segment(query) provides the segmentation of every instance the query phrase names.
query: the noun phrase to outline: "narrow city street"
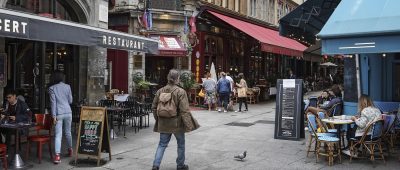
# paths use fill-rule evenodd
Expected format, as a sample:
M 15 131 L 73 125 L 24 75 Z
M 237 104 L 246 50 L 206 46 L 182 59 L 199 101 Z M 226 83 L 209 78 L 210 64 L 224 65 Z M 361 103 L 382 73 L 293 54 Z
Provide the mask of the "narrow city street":
M 193 108 L 193 114 L 198 120 L 201 125 L 201 128 L 186 135 L 186 162 L 192 170 L 216 170 L 225 169 L 229 170 L 233 169 L 242 170 L 292 169 L 398 169 L 399 165 L 398 159 L 398 153 L 386 158 L 387 160 L 386 165 L 380 160 L 376 160 L 374 164 L 365 159 L 361 160 L 354 160 L 353 163 L 349 163 L 349 158 L 342 154 L 342 165 L 335 160 L 334 165 L 330 168 L 324 158 L 320 158 L 318 163 L 315 162 L 315 157 L 312 153 L 306 158 L 306 139 L 298 141 L 278 140 L 274 140 L 275 102 L 271 101 L 258 104 L 249 105 L 249 112 L 239 113 L 231 112 L 225 113 L 211 112 L 197 108 Z M 132 128 L 127 128 L 128 132 L 125 139 L 120 132 L 117 139 L 111 141 L 112 161 L 108 162 L 103 167 L 94 168 L 94 163 L 90 169 L 125 169 L 140 170 L 151 169 L 152 163 L 157 145 L 159 134 L 152 131 L 154 121 L 151 118 L 150 127 L 141 130 L 135 134 Z M 37 163 L 36 159 L 31 159 L 29 163 L 34 165 L 34 169 L 39 169 L 43 170 L 48 169 L 85 169 L 89 167 L 83 163 L 77 167 L 69 165 L 71 158 L 62 158 L 62 163 L 58 165 L 54 165 L 48 157 L 48 154 L 44 154 L 45 158 L 41 165 Z M 165 153 L 160 169 L 172 170 L 176 169 L 176 140 L 172 139 Z M 243 151 L 247 151 L 247 157 L 242 161 L 234 159 L 234 155 L 242 153 Z M 104 160 L 108 160 L 107 154 L 103 154 Z M 42 153 L 47 153 L 46 148 Z

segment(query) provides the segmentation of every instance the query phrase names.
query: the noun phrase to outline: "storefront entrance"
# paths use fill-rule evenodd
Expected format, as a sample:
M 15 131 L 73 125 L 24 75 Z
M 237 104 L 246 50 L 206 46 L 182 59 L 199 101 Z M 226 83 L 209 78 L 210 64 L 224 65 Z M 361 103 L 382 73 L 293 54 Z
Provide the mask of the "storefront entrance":
M 66 83 L 71 85 L 72 91 L 78 91 L 79 83 L 79 74 L 78 72 L 79 64 L 78 60 L 79 52 L 78 46 L 62 44 L 51 43 L 32 41 L 16 39 L 6 38 L 5 43 L 5 50 L 9 59 L 8 61 L 9 69 L 8 67 L 7 84 L 4 90 L 15 90 L 25 98 L 26 102 L 34 112 L 39 112 L 41 108 L 50 108 L 46 90 L 51 84 L 51 75 L 54 70 L 59 70 L 65 73 Z M 73 93 L 75 100 L 76 98 L 77 93 Z
M 156 83 L 160 85 L 164 85 L 167 84 L 167 76 L 169 72 L 169 70 L 174 68 L 174 57 L 151 56 L 150 56 L 146 58 L 145 66 L 146 80 L 152 82 L 152 83 Z

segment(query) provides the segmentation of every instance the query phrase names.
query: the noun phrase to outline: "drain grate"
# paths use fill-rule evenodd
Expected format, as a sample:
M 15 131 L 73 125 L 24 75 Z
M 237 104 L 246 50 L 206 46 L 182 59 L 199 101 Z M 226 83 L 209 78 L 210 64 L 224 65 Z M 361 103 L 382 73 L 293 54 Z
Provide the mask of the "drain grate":
M 253 123 L 257 124 L 255 123 L 266 124 L 275 124 L 275 121 L 265 120 L 258 120 Z
M 224 124 L 230 126 L 235 126 L 248 127 L 254 125 L 254 123 L 250 123 L 238 122 L 232 122 L 230 123 Z

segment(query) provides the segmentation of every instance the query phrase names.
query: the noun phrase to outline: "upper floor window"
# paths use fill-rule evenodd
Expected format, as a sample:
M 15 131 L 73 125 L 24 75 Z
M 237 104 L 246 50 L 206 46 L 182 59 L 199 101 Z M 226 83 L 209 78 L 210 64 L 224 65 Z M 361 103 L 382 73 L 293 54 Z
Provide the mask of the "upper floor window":
M 183 0 L 150 0 L 149 3 L 149 7 L 153 9 L 159 9 L 172 10 L 181 11 L 183 10 L 182 1 Z M 212 4 L 215 1 L 213 0 Z
M 257 2 L 257 0 L 250 0 L 250 16 L 256 16 Z
M 55 18 L 59 19 L 72 21 L 77 22 L 79 22 L 77 16 L 74 16 L 74 14 L 71 9 L 67 8 L 61 4 L 56 0 L 8 0 L 7 3 L 7 8 L 16 10 L 21 11 L 37 14 L 41 16 L 44 16 L 52 18 L 55 16 Z

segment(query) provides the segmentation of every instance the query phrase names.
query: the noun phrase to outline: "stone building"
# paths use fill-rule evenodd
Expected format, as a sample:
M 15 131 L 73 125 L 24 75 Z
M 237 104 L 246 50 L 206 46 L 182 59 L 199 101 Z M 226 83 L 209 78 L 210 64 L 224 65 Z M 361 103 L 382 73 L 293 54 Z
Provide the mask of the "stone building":
M 104 96 L 108 84 L 107 55 L 107 48 L 143 52 L 157 51 L 157 41 L 141 37 L 108 30 L 108 10 L 113 1 L 103 0 L 76 0 L 60 1 L 38 0 L 0 0 L 0 18 L 2 26 L 0 33 L 0 86 L 0 96 L 2 101 L 5 90 L 18 90 L 20 94 L 24 96 L 28 104 L 34 112 L 44 113 L 49 104 L 47 89 L 51 83 L 51 75 L 54 70 L 62 70 L 66 75 L 66 83 L 71 84 L 74 104 L 84 100 L 92 105 Z

